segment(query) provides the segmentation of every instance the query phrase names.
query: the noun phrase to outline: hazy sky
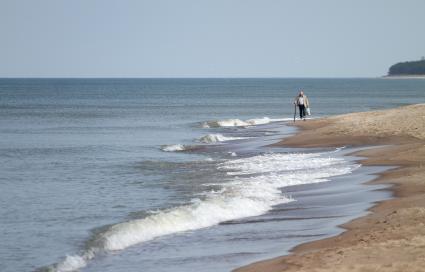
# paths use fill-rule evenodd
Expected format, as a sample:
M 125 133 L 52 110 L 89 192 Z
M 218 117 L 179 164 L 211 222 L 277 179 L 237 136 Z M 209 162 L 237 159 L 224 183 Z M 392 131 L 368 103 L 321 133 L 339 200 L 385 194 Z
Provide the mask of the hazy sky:
M 229 77 L 350 77 L 379 76 L 385 74 L 390 65 L 399 61 L 418 59 L 425 54 L 425 0 L 292 0 L 256 0 L 169 0 L 134 1 L 122 0 L 0 0 L 0 77 Z

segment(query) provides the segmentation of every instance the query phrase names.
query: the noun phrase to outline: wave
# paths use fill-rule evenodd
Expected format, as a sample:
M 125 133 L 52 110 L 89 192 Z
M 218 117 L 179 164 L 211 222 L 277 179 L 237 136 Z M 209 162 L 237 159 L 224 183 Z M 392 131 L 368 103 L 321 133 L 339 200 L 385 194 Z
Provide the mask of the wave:
M 184 145 L 180 144 L 175 144 L 173 145 L 165 145 L 161 146 L 161 150 L 163 151 L 170 152 L 183 151 L 188 149 L 188 147 Z
M 206 143 L 210 143 L 221 142 L 230 141 L 234 140 L 247 139 L 247 137 L 232 137 L 224 136 L 221 134 L 208 134 L 198 139 L 199 142 Z
M 221 134 L 208 134 L 198 139 L 198 142 L 205 143 L 211 143 L 229 141 L 243 139 L 247 139 L 247 137 L 230 137 L 224 136 Z M 163 151 L 168 152 L 176 152 L 193 150 L 197 147 L 195 146 L 186 145 L 178 144 L 174 144 L 170 145 L 163 145 L 159 148 Z
M 249 124 L 239 119 L 225 119 L 227 120 L 208 121 L 202 123 L 202 128 L 206 128 L 225 127 L 240 127 L 249 126 Z
M 255 156 L 248 158 L 244 158 L 223 162 L 217 168 L 226 170 L 228 175 L 248 175 L 273 172 L 284 172 L 300 170 L 307 171 L 318 170 L 323 167 L 336 166 L 339 164 L 346 165 L 346 161 L 343 159 L 327 157 L 328 158 L 322 156 L 328 154 L 328 152 L 324 153 L 295 153 L 289 154 L 273 153 Z
M 249 119 L 244 121 L 239 119 L 233 119 L 219 120 L 207 121 L 202 123 L 202 128 L 207 128 L 226 127 L 245 127 L 258 125 L 267 124 L 272 122 L 276 122 L 289 121 L 293 119 L 289 118 L 274 119 L 267 117 L 262 117 L 264 118 Z
M 228 172 L 230 180 L 225 183 L 213 184 L 221 189 L 213 191 L 205 191 L 200 198 L 193 199 L 189 204 L 175 207 L 148 215 L 147 217 L 116 224 L 97 234 L 92 240 L 90 247 L 79 255 L 68 256 L 61 262 L 50 267 L 50 271 L 72 271 L 83 267 L 99 252 L 103 252 L 119 250 L 166 235 L 209 227 L 227 221 L 261 215 L 272 209 L 273 206 L 293 201 L 291 197 L 282 194 L 281 188 L 288 186 L 315 183 L 328 181 L 330 177 L 349 173 L 359 166 L 350 163 L 343 159 L 327 157 L 327 153 L 319 154 L 287 154 L 271 153 L 247 158 L 229 160 L 217 165 L 218 170 Z

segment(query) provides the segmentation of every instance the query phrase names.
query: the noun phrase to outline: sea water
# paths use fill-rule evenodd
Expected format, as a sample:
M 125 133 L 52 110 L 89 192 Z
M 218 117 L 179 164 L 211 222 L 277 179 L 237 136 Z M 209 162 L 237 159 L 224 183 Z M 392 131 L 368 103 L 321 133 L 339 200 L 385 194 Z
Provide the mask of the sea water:
M 311 103 L 312 118 L 357 111 L 381 109 L 425 101 L 425 80 L 345 79 L 0 79 L 0 271 L 29 271 L 36 270 L 71 271 L 227 271 L 250 262 L 287 253 L 290 248 L 300 243 L 337 234 L 341 231 L 337 226 L 361 214 L 375 201 L 390 196 L 374 187 L 360 185 L 380 169 L 361 166 L 355 158 L 344 156 L 348 149 L 307 149 L 273 148 L 267 146 L 294 133 L 295 129 L 286 125 L 294 118 L 293 97 L 303 88 Z

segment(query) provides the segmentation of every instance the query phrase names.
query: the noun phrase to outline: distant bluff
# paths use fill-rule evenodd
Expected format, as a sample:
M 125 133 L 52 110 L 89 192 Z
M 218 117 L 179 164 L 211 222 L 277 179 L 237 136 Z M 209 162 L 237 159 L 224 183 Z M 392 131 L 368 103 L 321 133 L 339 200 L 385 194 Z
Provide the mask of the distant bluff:
M 400 62 L 393 65 L 389 68 L 388 76 L 399 76 L 416 75 L 425 76 L 425 60 L 423 56 L 422 59 L 417 61 L 414 61 Z

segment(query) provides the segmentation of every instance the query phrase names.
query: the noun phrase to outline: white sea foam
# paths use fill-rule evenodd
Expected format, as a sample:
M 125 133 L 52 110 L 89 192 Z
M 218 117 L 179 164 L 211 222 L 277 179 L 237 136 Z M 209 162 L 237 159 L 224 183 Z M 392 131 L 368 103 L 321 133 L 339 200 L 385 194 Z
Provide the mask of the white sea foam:
M 204 143 L 210 143 L 221 142 L 237 140 L 243 139 L 247 139 L 247 137 L 234 137 L 224 136 L 221 134 L 207 134 L 199 139 L 198 141 Z
M 225 163 L 220 164 L 219 169 L 229 170 L 226 174 L 233 175 L 254 174 L 281 171 L 308 170 L 312 170 L 325 167 L 332 165 L 336 166 L 340 164 L 344 164 L 347 162 L 341 158 L 324 157 L 323 154 L 303 153 L 290 154 L 272 153 L 271 154 L 267 154 L 255 156 L 248 158 L 244 158 L 223 162 Z
M 295 185 L 315 183 L 327 181 L 330 177 L 349 173 L 359 166 L 352 164 L 341 158 L 328 157 L 328 153 L 316 154 L 280 154 L 272 153 L 245 158 L 232 159 L 219 164 L 218 168 L 231 174 L 229 182 L 219 183 L 220 189 L 213 191 L 205 191 L 202 195 L 202 199 L 193 199 L 189 204 L 180 206 L 154 213 L 142 219 L 132 220 L 114 225 L 96 237 L 96 244 L 81 255 L 69 256 L 62 262 L 53 266 L 55 271 L 71 271 L 83 267 L 99 251 L 109 251 L 120 250 L 158 237 L 175 233 L 203 228 L 215 225 L 225 221 L 264 214 L 275 205 L 293 201 L 290 197 L 283 195 L 280 188 Z
M 293 120 L 290 118 L 273 119 L 268 117 L 262 117 L 264 118 L 260 118 L 250 119 L 245 121 L 238 119 L 233 119 L 219 120 L 203 122 L 202 125 L 203 128 L 226 127 L 245 127 L 258 125 L 267 124 L 273 122 L 286 121 Z
M 87 265 L 87 261 L 91 259 L 93 257 L 89 258 L 88 254 L 87 257 L 76 255 L 72 255 L 74 256 L 66 256 L 65 260 L 58 264 L 55 268 L 55 270 L 59 272 L 63 272 L 74 271 Z
M 205 128 L 224 127 L 238 127 L 249 126 L 249 124 L 239 119 L 227 119 L 225 120 L 210 121 L 204 122 L 202 123 L 202 127 Z
M 273 122 L 273 120 L 278 121 L 282 119 L 271 119 L 267 117 L 263 117 L 263 118 L 250 119 L 245 121 L 247 123 L 251 125 L 258 125 L 267 124 L 271 122 Z
M 161 150 L 168 152 L 183 151 L 187 149 L 187 147 L 181 144 L 175 144 L 173 145 L 165 145 L 161 146 Z

